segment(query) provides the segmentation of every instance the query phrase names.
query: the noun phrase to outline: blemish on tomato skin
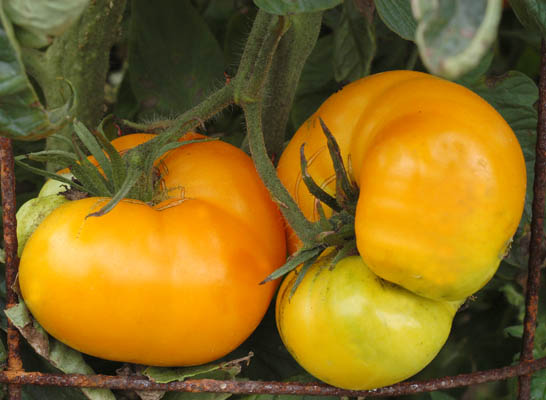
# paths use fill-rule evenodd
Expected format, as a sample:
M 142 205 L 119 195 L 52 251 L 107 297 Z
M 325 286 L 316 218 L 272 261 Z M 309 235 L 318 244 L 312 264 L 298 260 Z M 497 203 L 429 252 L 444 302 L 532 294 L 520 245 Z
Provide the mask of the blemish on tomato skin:
M 508 254 L 510 251 L 513 240 L 513 237 L 510 237 L 501 248 L 501 249 L 498 254 L 498 258 L 499 260 L 503 260 Z

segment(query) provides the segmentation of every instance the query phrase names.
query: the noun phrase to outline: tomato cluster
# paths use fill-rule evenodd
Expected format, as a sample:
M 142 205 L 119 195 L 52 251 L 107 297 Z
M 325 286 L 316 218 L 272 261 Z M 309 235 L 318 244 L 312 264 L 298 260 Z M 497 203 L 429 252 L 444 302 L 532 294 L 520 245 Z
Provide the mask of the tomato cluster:
M 355 218 L 355 234 L 359 255 L 343 259 L 337 265 L 325 267 L 320 259 L 305 276 L 300 286 L 290 298 L 297 272 L 293 272 L 283 283 L 277 303 L 277 323 L 286 347 L 309 372 L 331 384 L 353 389 L 366 389 L 397 382 L 418 372 L 435 356 L 447 338 L 457 305 L 486 284 L 496 271 L 517 228 L 523 210 L 526 182 L 526 171 L 522 152 L 516 137 L 506 122 L 488 103 L 466 88 L 427 74 L 410 71 L 393 71 L 370 76 L 348 85 L 328 99 L 298 130 L 282 155 L 278 167 L 279 176 L 308 219 L 318 220 L 316 201 L 302 181 L 300 169 L 300 148 L 304 143 L 309 174 L 329 194 L 335 195 L 335 174 L 319 119 L 323 120 L 337 141 L 346 167 L 360 189 Z M 289 249 L 293 253 L 302 243 L 288 228 Z
M 299 128 L 280 158 L 277 174 L 308 219 L 318 220 L 317 200 L 303 182 L 299 155 L 303 144 L 309 173 L 318 186 L 335 197 L 336 177 L 320 118 L 336 139 L 346 170 L 359 189 L 354 228 L 358 254 L 334 259 L 336 248 L 327 249 L 301 278 L 299 269 L 288 274 L 277 296 L 276 315 L 280 335 L 291 354 L 309 372 L 328 383 L 350 389 L 367 389 L 395 383 L 417 373 L 434 358 L 448 337 L 454 315 L 462 302 L 488 282 L 495 272 L 518 225 L 523 208 L 526 180 L 523 154 L 514 133 L 500 115 L 479 96 L 456 84 L 416 71 L 392 71 L 357 80 L 332 96 Z M 93 197 L 68 202 L 58 196 L 59 185 L 49 183 L 29 209 L 37 210 L 26 215 L 35 219 L 22 236 L 29 237 L 22 252 L 19 279 L 22 296 L 34 316 L 51 335 L 80 351 L 106 359 L 152 365 L 177 366 L 201 364 L 222 357 L 246 339 L 262 319 L 276 288 L 276 282 L 258 283 L 284 263 L 286 253 L 285 230 L 279 213 L 255 170 L 251 159 L 239 149 L 220 141 L 190 142 L 166 154 L 157 163 L 164 200 L 152 205 L 127 198 L 102 217 L 89 217 L 110 199 Z M 120 153 L 152 138 L 149 134 L 133 134 L 112 141 Z M 287 226 L 288 251 L 292 254 L 303 244 Z

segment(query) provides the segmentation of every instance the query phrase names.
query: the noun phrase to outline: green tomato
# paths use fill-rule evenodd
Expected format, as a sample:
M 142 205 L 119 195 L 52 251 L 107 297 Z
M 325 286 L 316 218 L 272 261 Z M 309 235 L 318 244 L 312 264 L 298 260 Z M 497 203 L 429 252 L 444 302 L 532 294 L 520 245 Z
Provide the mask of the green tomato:
M 20 257 L 21 255 L 26 243 L 32 234 L 45 218 L 54 210 L 61 205 L 68 201 L 64 196 L 55 194 L 44 196 L 39 196 L 29 200 L 22 205 L 17 212 L 16 216 L 17 222 L 18 254 Z
M 42 197 L 55 194 L 59 194 L 63 192 L 68 188 L 67 184 L 54 179 L 48 179 L 39 192 L 38 197 Z M 70 179 L 74 176 L 72 174 L 67 172 L 68 173 L 63 173 L 58 175 Z
M 433 359 L 447 340 L 454 315 L 461 302 L 438 301 L 424 298 L 379 278 L 365 265 L 360 255 L 343 258 L 331 269 L 328 257 L 322 257 L 306 273 L 291 297 L 291 292 L 297 278 L 297 272 L 293 272 L 286 277 L 279 291 L 276 307 L 277 326 L 284 344 L 299 364 L 316 377 L 332 385 L 348 389 L 363 390 L 389 385 L 405 379 L 417 373 Z
M 54 210 L 61 205 L 68 201 L 65 197 L 59 194 L 67 190 L 67 185 L 59 181 L 50 178 L 42 187 L 37 197 L 29 200 L 22 205 L 17 212 L 16 216 L 17 222 L 18 254 L 20 257 L 28 239 L 44 219 Z M 71 173 L 60 174 L 69 179 L 73 176 Z

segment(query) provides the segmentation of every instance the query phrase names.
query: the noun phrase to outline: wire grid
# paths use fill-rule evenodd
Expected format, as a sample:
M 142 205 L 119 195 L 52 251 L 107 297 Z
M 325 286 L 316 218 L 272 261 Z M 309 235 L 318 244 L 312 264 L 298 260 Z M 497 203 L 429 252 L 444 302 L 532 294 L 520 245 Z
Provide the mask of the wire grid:
M 15 327 L 8 321 L 7 339 L 8 351 L 7 369 L 0 372 L 0 382 L 8 384 L 8 399 L 13 400 L 21 400 L 21 385 L 28 384 L 34 385 L 117 389 L 231 393 L 236 394 L 278 394 L 364 397 L 381 397 L 412 394 L 459 387 L 501 380 L 519 376 L 519 400 L 529 400 L 532 374 L 538 370 L 546 368 L 546 358 L 534 359 L 532 355 L 538 308 L 538 293 L 540 282 L 540 267 L 543 256 L 540 250 L 543 239 L 544 213 L 546 193 L 546 45 L 543 39 L 541 49 L 541 59 L 539 89 L 539 104 L 534 185 L 533 196 L 530 250 L 526 296 L 526 309 L 521 357 L 518 364 L 501 368 L 423 381 L 410 381 L 372 390 L 360 391 L 345 390 L 321 383 L 279 382 L 190 379 L 182 382 L 160 383 L 153 382 L 144 377 L 70 374 L 50 374 L 24 371 L 19 351 L 21 337 Z M 1 136 L 0 141 L 0 167 L 5 249 L 6 255 L 6 286 L 7 294 L 6 309 L 15 306 L 18 300 L 13 286 L 16 282 L 18 267 L 16 225 L 16 218 L 14 164 L 11 141 Z

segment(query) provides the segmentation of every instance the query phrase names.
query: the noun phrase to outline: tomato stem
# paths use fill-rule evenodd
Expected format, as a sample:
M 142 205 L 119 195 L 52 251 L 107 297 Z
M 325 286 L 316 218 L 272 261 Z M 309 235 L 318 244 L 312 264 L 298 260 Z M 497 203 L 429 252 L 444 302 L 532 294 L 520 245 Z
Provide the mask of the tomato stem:
M 247 97 L 261 99 L 257 102 L 240 102 L 244 113 L 247 126 L 247 136 L 251 153 L 258 173 L 274 199 L 280 206 L 281 211 L 298 236 L 306 243 L 312 243 L 317 232 L 313 224 L 303 214 L 278 177 L 274 166 L 268 155 L 263 133 L 262 114 L 264 85 L 267 79 L 275 52 L 282 37 L 289 28 L 289 20 L 285 17 L 267 17 L 263 11 L 259 11 L 250 36 L 252 38 L 255 32 L 259 32 L 264 38 L 259 49 L 255 49 L 255 44 L 249 44 L 250 48 L 245 51 L 238 74 L 232 81 L 237 84 L 238 102 Z M 246 79 L 247 71 L 252 71 L 250 80 Z M 251 55 L 255 55 L 255 59 L 251 59 Z
M 275 52 L 264 90 L 267 95 L 263 100 L 262 113 L 262 123 L 266 147 L 270 156 L 274 160 L 278 160 L 279 156 L 282 151 L 284 144 L 286 129 L 292 109 L 293 102 L 303 68 L 317 41 L 321 28 L 322 12 L 294 14 L 290 18 L 290 26 L 288 30 L 282 37 Z

